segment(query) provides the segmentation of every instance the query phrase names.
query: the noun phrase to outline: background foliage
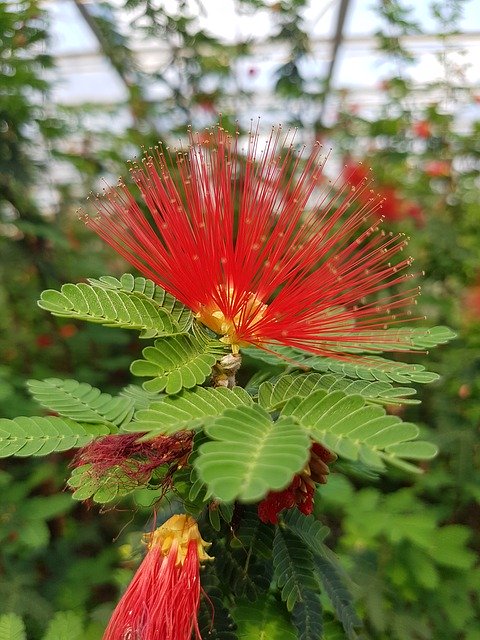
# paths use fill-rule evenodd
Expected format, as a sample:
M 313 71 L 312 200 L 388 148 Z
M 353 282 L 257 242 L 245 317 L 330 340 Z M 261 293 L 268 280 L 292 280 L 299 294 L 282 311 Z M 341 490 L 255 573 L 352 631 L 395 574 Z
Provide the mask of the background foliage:
M 345 162 L 359 160 L 372 169 L 376 189 L 384 195 L 387 224 L 411 235 L 410 251 L 425 274 L 419 306 L 431 324 L 446 324 L 458 331 L 459 339 L 423 357 L 441 379 L 419 389 L 423 404 L 388 408 L 417 423 L 442 452 L 417 479 L 397 471 L 380 479 L 369 473 L 333 474 L 315 499 L 317 515 L 332 531 L 326 541 L 340 558 L 355 593 L 358 614 L 365 622 L 365 637 L 375 640 L 475 640 L 480 634 L 478 619 L 480 575 L 474 559 L 480 542 L 477 527 L 479 512 L 478 429 L 480 418 L 480 337 L 479 203 L 480 121 L 467 130 L 458 129 L 454 105 L 479 99 L 458 82 L 459 74 L 445 57 L 445 80 L 434 88 L 441 98 L 422 107 L 413 98 L 414 89 L 405 73 L 412 55 L 402 47 L 402 36 L 418 30 L 404 5 L 396 0 L 377 4 L 384 26 L 377 40 L 386 57 L 396 61 L 398 73 L 379 87 L 386 97 L 379 113 L 366 117 L 344 92 L 335 123 L 302 122 L 299 95 L 304 104 L 321 105 L 323 91 L 303 78 L 301 61 L 310 46 L 301 18 L 302 0 L 269 4 L 279 27 L 275 38 L 288 46 L 288 59 L 277 71 L 276 91 L 290 122 L 330 141 Z M 129 87 L 126 106 L 131 114 L 131 126 L 116 135 L 106 129 L 93 138 L 88 126 L 94 107 L 63 109 L 50 103 L 48 26 L 39 1 L 0 4 L 0 67 L 3 79 L 0 94 L 0 413 L 5 418 L 37 412 L 25 388 L 25 380 L 72 376 L 111 392 L 129 383 L 128 365 L 141 355 L 141 343 L 132 332 L 107 330 L 98 325 L 54 317 L 34 306 L 41 290 L 125 270 L 121 261 L 103 248 L 80 223 L 75 212 L 91 189 L 98 189 L 100 177 L 124 174 L 124 161 L 142 145 L 168 136 L 223 111 L 226 124 L 235 118 L 234 101 L 249 98 L 231 89 L 233 64 L 248 52 L 248 45 L 227 47 L 200 30 L 182 2 L 177 13 L 141 0 L 126 0 L 125 7 L 143 10 L 146 19 L 131 24 L 138 37 L 166 38 L 171 44 L 175 73 L 164 78 L 168 96 L 158 104 L 147 99 L 148 75 L 139 69 L 108 2 L 93 18 L 104 51 Z M 129 581 L 141 552 L 137 533 L 148 526 L 149 498 L 140 491 L 119 508 L 89 508 L 74 502 L 63 490 L 71 453 L 58 453 L 39 461 L 3 461 L 0 470 L 0 614 L 0 638 L 55 640 L 61 638 L 99 639 L 118 591 Z M 461 10 L 461 1 L 431 3 L 437 28 L 447 39 Z M 236 612 L 243 638 L 256 637 L 248 627 L 248 602 Z M 274 601 L 257 613 L 268 631 L 269 620 L 279 615 Z M 332 618 L 324 630 L 326 639 L 345 637 Z M 54 205 L 45 206 L 38 187 L 50 184 Z M 69 180 L 52 182 L 52 166 L 68 170 Z M 241 0 L 243 10 L 253 12 L 264 5 L 263 0 Z M 289 630 L 279 622 L 271 633 L 286 639 Z M 273 544 L 288 550 L 288 531 Z M 212 598 L 218 577 L 212 576 Z

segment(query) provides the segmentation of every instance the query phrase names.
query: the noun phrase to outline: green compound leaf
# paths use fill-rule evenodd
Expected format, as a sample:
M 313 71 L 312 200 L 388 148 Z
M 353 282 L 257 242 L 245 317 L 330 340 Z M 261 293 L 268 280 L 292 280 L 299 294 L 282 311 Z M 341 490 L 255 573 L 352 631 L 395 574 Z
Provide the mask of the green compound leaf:
M 203 423 L 205 418 L 219 416 L 228 408 L 244 405 L 251 406 L 253 402 L 250 396 L 244 389 L 237 387 L 233 389 L 219 388 L 205 388 L 199 387 L 192 391 L 183 389 L 178 395 L 164 397 L 161 401 L 151 404 L 148 409 L 138 411 L 135 416 L 135 421 L 125 427 L 126 431 L 145 432 L 152 436 L 175 433 L 180 430 L 191 430 L 199 428 Z
M 239 602 L 233 613 L 237 626 L 237 635 L 239 640 L 297 640 L 297 636 L 293 629 L 284 612 L 277 602 L 273 598 L 265 597 L 255 603 L 245 602 Z
M 148 392 L 138 385 L 131 384 L 128 385 L 120 391 L 119 395 L 132 401 L 135 410 L 144 409 L 148 408 L 153 402 L 158 401 L 163 398 L 162 394 Z
M 368 404 L 361 395 L 347 395 L 339 390 L 329 393 L 323 390 L 317 390 L 304 399 L 297 397 L 291 398 L 284 407 L 282 415 L 294 417 L 309 431 L 313 439 L 322 443 L 340 456 L 350 460 L 358 460 L 377 470 L 384 470 L 384 460 L 407 471 L 419 472 L 418 468 L 406 462 L 403 458 L 418 459 L 428 459 L 436 456 L 437 450 L 434 445 L 426 442 L 410 442 L 418 436 L 419 431 L 415 424 L 402 422 L 399 417 L 387 415 L 382 406 Z
M 341 361 L 312 355 L 307 352 L 286 347 L 276 347 L 274 351 L 265 352 L 260 349 L 249 348 L 241 351 L 253 358 L 275 366 L 287 365 L 294 368 L 306 370 L 310 369 L 324 373 L 331 373 L 350 378 L 368 381 L 394 382 L 399 384 L 418 383 L 430 383 L 439 379 L 439 375 L 435 373 L 426 371 L 423 365 L 400 362 L 389 360 L 373 355 L 369 355 L 350 362 Z
M 41 640 L 81 640 L 85 637 L 82 618 L 76 613 L 72 611 L 67 611 L 63 612 L 57 612 L 49 624 L 45 635 Z
M 202 592 L 198 614 L 198 624 L 200 631 L 201 637 L 210 640 L 239 640 L 236 631 L 236 625 L 231 615 L 229 610 L 225 607 L 223 594 L 220 588 L 220 582 L 212 565 L 208 564 L 203 569 L 200 575 Z
M 316 555 L 314 559 L 314 563 L 318 577 L 333 606 L 334 610 L 344 629 L 346 635 L 349 640 L 358 640 L 359 637 L 355 629 L 361 627 L 362 623 L 355 610 L 352 595 L 346 587 L 343 580 L 341 568 L 336 566 L 328 557 Z
M 239 528 L 236 531 L 230 543 L 231 547 L 235 549 L 240 548 L 245 550 L 248 555 L 255 554 L 265 558 L 269 558 L 272 551 L 274 532 L 274 528 L 261 522 L 258 517 L 256 505 L 248 505 L 243 512 Z
M 14 455 L 20 457 L 47 455 L 56 451 L 64 451 L 86 445 L 94 436 L 106 434 L 110 430 L 104 425 L 81 425 L 67 418 L 59 417 L 18 417 L 12 420 L 8 419 L 0 419 L 0 458 Z
M 282 519 L 287 528 L 295 535 L 303 540 L 312 553 L 317 554 L 323 554 L 325 549 L 324 541 L 330 532 L 328 528 L 320 523 L 313 515 L 306 516 L 297 509 L 292 509 L 283 511 Z
M 47 290 L 42 292 L 38 305 L 56 316 L 87 321 L 111 327 L 138 330 L 141 338 L 150 338 L 165 335 L 170 335 L 180 332 L 180 327 L 169 312 L 161 307 L 157 303 L 143 295 L 129 292 L 112 290 L 83 283 L 77 284 L 68 284 L 62 286 L 60 292 L 55 290 Z
M 277 528 L 273 544 L 273 554 L 274 580 L 281 591 L 281 598 L 286 604 L 288 611 L 291 611 L 296 603 L 303 600 L 304 592 L 309 591 L 318 591 L 318 587 L 314 573 L 313 556 L 299 538 L 288 531 Z
M 322 608 L 317 589 L 316 591 L 310 590 L 304 590 L 302 596 L 302 600 L 297 602 L 294 606 L 292 612 L 292 622 L 297 631 L 297 636 L 298 640 L 317 640 L 320 638 L 324 639 L 323 632 L 323 621 Z
M 113 397 L 88 384 L 69 379 L 64 380 L 55 378 L 50 378 L 42 381 L 32 379 L 26 382 L 29 390 L 35 400 L 44 407 L 60 415 L 77 421 L 96 424 L 101 423 L 106 424 L 115 430 L 131 421 L 135 409 L 133 400 L 125 397 Z
M 372 349 L 367 349 L 359 343 L 357 351 L 366 352 L 390 351 L 393 344 L 395 351 L 411 351 L 413 350 L 424 351 L 439 345 L 445 344 L 450 341 L 456 338 L 456 333 L 446 326 L 438 326 L 430 328 L 392 329 L 378 332 L 373 331 L 367 333 Z M 370 340 L 370 337 L 374 338 L 377 332 L 379 336 L 379 341 Z M 402 346 L 397 343 L 408 341 L 408 344 Z
M 352 380 L 339 375 L 329 374 L 323 375 L 315 373 L 304 375 L 283 375 L 275 383 L 265 382 L 260 385 L 258 393 L 258 403 L 268 411 L 280 410 L 290 398 L 295 396 L 306 397 L 317 389 L 324 389 L 328 391 L 341 390 L 348 394 L 360 394 L 368 401 L 382 404 L 394 404 L 401 403 L 416 404 L 420 401 L 403 397 L 416 394 L 415 389 L 406 387 L 393 387 L 390 383 L 377 381 L 372 382 L 361 380 Z
M 13 613 L 0 615 L 0 640 L 27 640 L 25 626 L 22 619 L 17 615 Z
M 200 446 L 198 456 L 194 463 L 200 478 L 217 498 L 225 502 L 231 502 L 236 499 L 246 502 L 255 502 L 261 499 L 271 490 L 277 491 L 287 487 L 294 474 L 303 469 L 309 457 L 310 441 L 308 434 L 295 420 L 287 417 L 274 422 L 267 412 L 255 405 L 250 407 L 244 406 L 227 410 L 212 423 L 205 427 L 205 433 L 216 442 L 208 442 Z
M 152 280 L 141 277 L 134 277 L 129 273 L 122 275 L 120 279 L 110 276 L 104 276 L 97 279 L 88 279 L 89 284 L 106 289 L 121 291 L 135 294 L 146 298 L 153 301 L 171 316 L 179 328 L 179 332 L 187 332 L 191 327 L 193 320 L 193 315 L 190 310 L 163 289 L 154 283 Z
M 329 529 L 321 524 L 313 515 L 306 516 L 297 510 L 287 510 L 282 515 L 284 526 L 302 541 L 313 555 L 314 567 L 317 579 L 325 590 L 331 601 L 337 616 L 341 622 L 349 639 L 358 638 L 354 628 L 362 625 L 358 617 L 355 610 L 352 597 L 345 585 L 344 574 L 333 553 L 323 542 L 329 533 Z
M 117 467 L 110 469 L 100 477 L 95 476 L 92 472 L 90 463 L 74 469 L 70 477 L 67 481 L 67 485 L 74 490 L 72 497 L 77 500 L 82 501 L 92 498 L 95 503 L 102 504 L 108 503 L 123 497 L 131 493 L 134 489 L 139 488 L 137 484 Z
M 232 549 L 226 546 L 218 538 L 213 542 L 210 552 L 215 559 L 215 570 L 224 588 L 237 598 L 246 598 L 251 602 L 255 602 L 258 598 L 263 599 L 270 586 L 272 576 L 271 563 L 262 560 L 254 556 L 248 556 L 246 551 L 242 549 Z
M 160 339 L 155 341 L 155 346 L 146 347 L 142 352 L 145 359 L 134 361 L 131 366 L 131 372 L 136 376 L 154 378 L 142 384 L 145 390 L 151 392 L 165 392 L 169 394 L 176 394 L 183 388 L 191 388 L 204 382 L 211 373 L 212 368 L 218 358 L 225 354 L 225 346 L 217 340 L 210 339 L 205 333 L 198 331 L 194 334 L 181 334 Z

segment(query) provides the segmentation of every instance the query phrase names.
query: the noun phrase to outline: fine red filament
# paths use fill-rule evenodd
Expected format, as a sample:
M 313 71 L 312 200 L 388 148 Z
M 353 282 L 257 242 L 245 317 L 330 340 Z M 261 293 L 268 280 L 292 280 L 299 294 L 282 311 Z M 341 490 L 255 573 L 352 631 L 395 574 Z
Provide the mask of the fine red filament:
M 197 619 L 200 597 L 200 588 L 199 560 L 196 540 L 190 540 L 187 553 L 183 564 L 177 562 L 177 545 L 173 543 L 168 554 L 164 556 L 160 547 L 156 546 L 151 547 L 114 612 L 102 640 L 191 640 L 193 630 L 197 639 L 201 640 Z

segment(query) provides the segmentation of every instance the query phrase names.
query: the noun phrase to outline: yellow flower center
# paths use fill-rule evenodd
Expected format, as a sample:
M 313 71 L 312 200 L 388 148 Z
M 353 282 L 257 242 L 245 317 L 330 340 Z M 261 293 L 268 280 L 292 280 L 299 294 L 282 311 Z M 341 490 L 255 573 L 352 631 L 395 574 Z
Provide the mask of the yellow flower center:
M 190 516 L 183 514 L 173 516 L 153 532 L 145 535 L 143 540 L 147 543 L 149 550 L 153 547 L 160 547 L 161 552 L 164 556 L 168 556 L 173 545 L 177 546 L 177 564 L 183 564 L 186 557 L 190 541 L 193 540 L 197 542 L 197 548 L 198 558 L 200 562 L 213 559 L 204 551 L 212 544 L 203 540 L 198 529 L 196 521 Z
M 232 317 L 227 317 L 214 302 L 203 306 L 196 316 L 199 321 L 217 334 L 222 335 L 220 341 L 232 346 L 232 353 L 237 354 L 240 347 L 249 345 L 238 336 L 238 329 L 248 324 L 250 332 L 260 321 L 265 315 L 267 307 L 255 293 L 249 293 L 247 299 L 242 305 L 240 310 Z M 231 286 L 228 290 L 228 298 L 231 302 L 234 297 L 234 290 Z

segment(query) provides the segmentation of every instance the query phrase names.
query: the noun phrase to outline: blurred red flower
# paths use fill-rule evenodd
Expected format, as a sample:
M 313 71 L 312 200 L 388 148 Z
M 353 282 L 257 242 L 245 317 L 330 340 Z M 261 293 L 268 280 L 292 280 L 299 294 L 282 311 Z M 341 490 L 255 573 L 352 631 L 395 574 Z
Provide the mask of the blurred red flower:
M 413 123 L 412 129 L 415 136 L 425 139 L 430 137 L 432 134 L 431 127 L 430 123 L 426 120 L 421 120 Z

